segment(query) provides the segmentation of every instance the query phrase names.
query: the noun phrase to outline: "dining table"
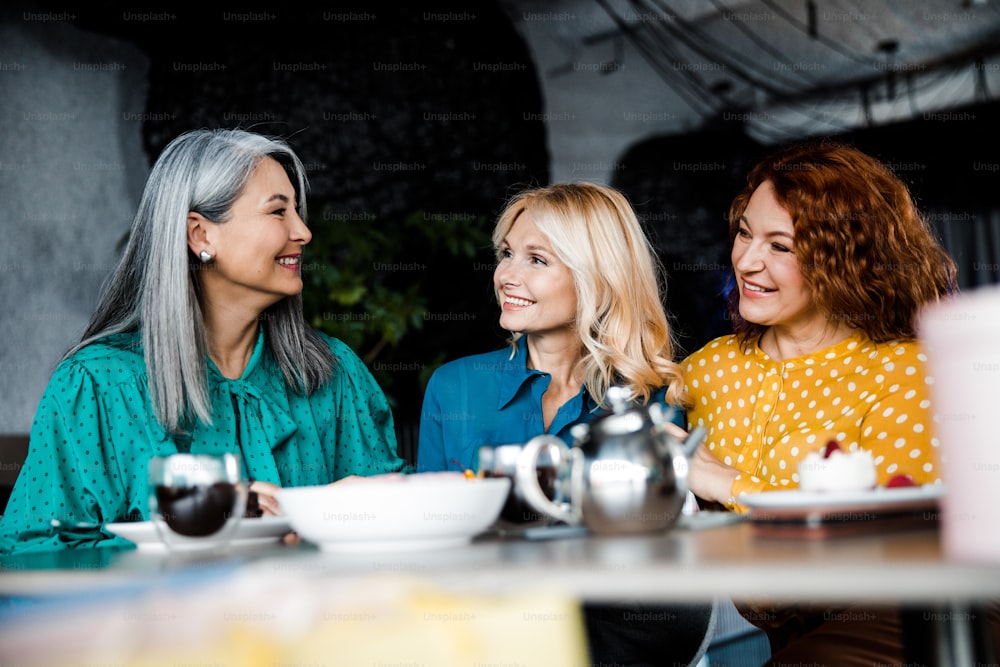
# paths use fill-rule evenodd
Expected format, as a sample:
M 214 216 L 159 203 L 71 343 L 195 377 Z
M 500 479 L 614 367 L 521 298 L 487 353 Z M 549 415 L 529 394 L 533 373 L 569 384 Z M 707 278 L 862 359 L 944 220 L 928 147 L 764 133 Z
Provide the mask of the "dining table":
M 129 664 L 179 664 L 181 655 L 162 651 L 163 645 L 178 651 L 177 636 L 191 643 L 187 664 L 210 664 L 213 649 L 233 657 L 251 645 L 259 658 L 265 648 L 309 645 L 312 651 L 286 663 L 307 664 L 309 656 L 342 654 L 338 642 L 355 645 L 359 655 L 379 645 L 382 634 L 431 640 L 436 633 L 474 653 L 470 644 L 494 642 L 493 631 L 474 630 L 471 619 L 492 623 L 496 634 L 515 632 L 536 649 L 463 664 L 572 664 L 587 661 L 577 613 L 581 602 L 698 603 L 721 599 L 840 605 L 899 605 L 903 612 L 907 665 L 994 665 L 985 612 L 1000 599 L 1000 563 L 960 562 L 946 557 L 936 516 L 906 526 L 861 532 L 774 535 L 735 513 L 702 511 L 683 518 L 668 530 L 627 535 L 601 535 L 567 526 L 493 528 L 456 547 L 379 550 L 324 549 L 307 542 L 289 545 L 278 541 L 209 555 L 168 553 L 156 550 L 95 548 L 0 556 L 0 654 L 3 664 L 61 664 L 64 645 L 73 646 L 77 656 Z M 386 657 L 366 661 L 368 665 L 434 664 L 410 651 L 411 663 Z M 402 607 L 419 614 L 423 623 L 407 627 Z M 544 652 L 545 647 L 562 650 L 563 663 Z M 525 643 L 507 636 L 509 646 Z

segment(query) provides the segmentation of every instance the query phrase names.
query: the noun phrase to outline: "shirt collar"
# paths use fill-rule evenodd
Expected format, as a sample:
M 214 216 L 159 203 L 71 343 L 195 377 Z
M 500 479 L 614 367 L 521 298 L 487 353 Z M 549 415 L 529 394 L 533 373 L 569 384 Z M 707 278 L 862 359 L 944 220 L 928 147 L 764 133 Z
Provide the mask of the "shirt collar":
M 527 368 L 527 347 L 525 339 L 522 335 L 514 342 L 513 355 L 509 351 L 503 362 L 500 372 L 500 383 L 497 408 L 502 411 L 515 397 L 523 385 L 533 376 L 542 375 L 541 371 Z
M 263 354 L 264 342 L 264 331 L 262 326 L 258 326 L 258 334 L 254 349 L 239 380 L 242 381 L 248 379 L 251 375 L 260 365 Z M 206 355 L 209 373 L 217 375 L 221 379 L 227 380 L 218 369 L 211 357 Z
M 524 385 L 534 376 L 545 375 L 541 370 L 527 368 L 527 347 L 525 337 L 521 336 L 515 341 L 512 356 L 509 351 L 500 370 L 500 384 L 497 410 L 502 410 L 510 404 Z M 595 413 L 600 407 L 587 391 L 585 387 L 581 387 L 582 406 L 587 413 Z

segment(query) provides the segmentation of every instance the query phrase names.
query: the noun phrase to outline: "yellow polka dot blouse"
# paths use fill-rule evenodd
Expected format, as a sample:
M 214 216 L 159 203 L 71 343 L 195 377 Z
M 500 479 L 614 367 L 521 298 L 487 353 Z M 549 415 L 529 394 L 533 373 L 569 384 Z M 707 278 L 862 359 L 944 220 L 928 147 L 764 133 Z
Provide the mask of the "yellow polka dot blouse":
M 723 336 L 710 342 L 685 360 L 686 386 L 695 403 L 688 413 L 689 429 L 701 424 L 707 429 L 706 447 L 721 461 L 741 471 L 731 488 L 738 512 L 740 494 L 798 487 L 797 462 L 811 451 L 823 448 L 828 441 L 835 438 L 844 450 L 866 449 L 872 451 L 877 470 L 877 483 L 882 486 L 895 474 L 909 474 L 920 484 L 938 481 L 937 441 L 934 435 L 924 355 L 915 341 L 876 343 L 857 331 L 851 337 L 819 352 L 779 362 L 772 359 L 755 344 L 741 345 L 735 336 Z

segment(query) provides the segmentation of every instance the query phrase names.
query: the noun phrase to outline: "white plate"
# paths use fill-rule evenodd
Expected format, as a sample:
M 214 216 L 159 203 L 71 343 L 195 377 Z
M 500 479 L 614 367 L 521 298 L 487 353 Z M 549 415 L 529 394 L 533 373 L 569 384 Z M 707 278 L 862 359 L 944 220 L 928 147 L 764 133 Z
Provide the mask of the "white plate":
M 451 548 L 465 545 L 495 522 L 508 496 L 510 485 L 510 478 L 467 479 L 460 473 L 435 472 L 405 475 L 393 474 L 346 480 L 331 485 L 284 488 L 277 492 L 278 499 L 294 530 L 304 539 L 314 543 L 324 551 L 345 552 L 377 552 Z
M 242 547 L 273 543 L 279 541 L 284 535 L 292 530 L 288 518 L 284 516 L 264 516 L 259 518 L 241 520 L 229 542 L 230 547 Z M 153 523 L 149 521 L 135 522 L 109 523 L 104 526 L 107 531 L 131 541 L 137 545 L 138 549 L 146 551 L 166 551 L 166 546 L 161 540 Z M 190 538 L 191 543 L 200 546 L 210 545 L 211 537 L 205 538 Z
M 945 487 L 941 485 L 926 485 L 917 487 L 877 488 L 863 491 L 809 492 L 798 490 L 775 491 L 739 496 L 738 502 L 753 509 L 784 510 L 814 510 L 862 507 L 879 508 L 900 505 L 912 505 L 926 503 L 939 499 L 945 494 Z

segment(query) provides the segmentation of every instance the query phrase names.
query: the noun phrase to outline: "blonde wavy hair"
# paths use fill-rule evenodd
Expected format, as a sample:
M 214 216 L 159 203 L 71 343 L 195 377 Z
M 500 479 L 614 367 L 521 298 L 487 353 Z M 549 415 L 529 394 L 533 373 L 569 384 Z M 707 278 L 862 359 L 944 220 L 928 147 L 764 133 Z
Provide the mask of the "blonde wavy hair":
M 683 370 L 674 360 L 675 345 L 665 309 L 665 273 L 629 202 L 623 194 L 613 188 L 586 182 L 572 182 L 527 189 L 513 196 L 500 214 L 492 235 L 493 247 L 498 250 L 518 217 L 527 212 L 537 228 L 551 242 L 553 251 L 572 273 L 577 294 L 576 327 L 581 339 L 581 357 L 578 363 L 588 392 L 603 407 L 609 385 L 626 385 L 633 391 L 633 398 L 646 402 L 657 389 L 667 386 L 666 401 L 673 405 L 686 406 L 689 400 L 683 390 Z M 514 333 L 510 343 L 514 345 L 521 334 Z

